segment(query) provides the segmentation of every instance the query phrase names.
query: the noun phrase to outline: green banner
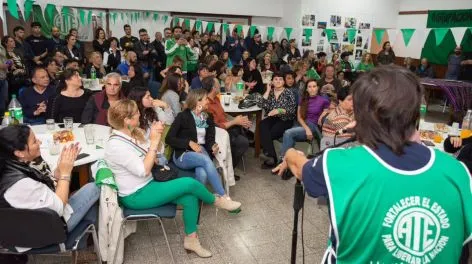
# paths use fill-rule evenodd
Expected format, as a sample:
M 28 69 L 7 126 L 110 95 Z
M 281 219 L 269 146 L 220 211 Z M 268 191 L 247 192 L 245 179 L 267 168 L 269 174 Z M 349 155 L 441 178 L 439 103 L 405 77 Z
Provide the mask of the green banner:
M 165 15 L 163 16 L 164 24 L 166 24 L 167 23 L 168 17 L 169 16 Z
M 402 33 L 405 46 L 406 47 L 408 47 L 410 41 L 416 29 L 401 29 L 401 31 Z
M 269 26 L 268 28 L 267 26 L 267 38 L 268 40 L 272 40 L 273 38 L 274 33 L 275 31 L 275 27 L 273 27 Z
M 380 45 L 382 44 L 382 40 L 385 33 L 385 29 L 374 29 L 374 33 L 376 38 L 377 43 Z
M 250 28 L 250 36 L 253 37 L 257 28 L 257 26 L 253 25 L 251 25 Z
M 439 46 L 441 44 L 449 30 L 448 28 L 436 28 L 434 29 L 433 29 L 435 36 L 436 41 L 436 45 Z
M 441 28 L 462 27 L 470 27 L 472 24 L 472 9 L 465 9 L 461 10 L 428 10 L 427 28 Z
M 195 25 L 195 29 L 198 31 L 200 31 L 202 26 L 202 21 L 200 20 L 196 20 Z
M 347 29 L 346 32 L 347 32 L 348 40 L 350 43 L 354 43 L 355 38 L 357 31 L 357 29 Z
M 28 20 L 32 12 L 33 5 L 34 1 L 32 0 L 27 0 L 25 3 L 25 15 L 24 13 L 25 21 L 27 21 Z
M 186 29 L 191 30 L 190 27 L 190 19 L 184 19 L 184 23 L 186 27 Z
M 156 21 L 159 19 L 159 14 L 158 13 L 154 13 L 153 16 L 153 20 Z
M 229 29 L 229 25 L 227 23 L 223 23 L 222 25 L 223 31 L 225 34 L 231 34 L 233 32 L 230 32 L 228 33 Z
M 7 0 L 7 4 L 8 10 L 12 17 L 16 18 L 14 19 L 19 19 L 18 7 L 17 6 L 16 0 Z
M 207 32 L 212 32 L 214 28 L 214 22 L 208 22 L 207 27 Z
M 312 35 L 313 29 L 311 28 L 304 28 L 303 30 L 303 34 L 305 37 L 305 41 L 308 42 L 309 42 L 310 39 Z
M 293 30 L 293 28 L 287 27 L 286 26 L 285 31 L 287 36 L 287 40 L 288 38 L 290 41 L 291 34 Z

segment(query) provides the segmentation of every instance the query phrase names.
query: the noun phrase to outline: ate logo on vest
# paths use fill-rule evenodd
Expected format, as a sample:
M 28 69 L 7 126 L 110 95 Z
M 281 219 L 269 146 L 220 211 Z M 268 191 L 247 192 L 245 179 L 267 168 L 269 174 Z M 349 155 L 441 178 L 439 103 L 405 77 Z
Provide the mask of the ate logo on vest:
M 446 229 L 450 227 L 449 219 L 445 210 L 437 203 L 426 197 L 414 196 L 410 196 L 402 199 L 389 208 L 385 215 L 382 225 L 384 229 L 382 236 L 382 240 L 385 246 L 392 256 L 404 262 L 413 264 L 420 263 L 429 263 L 446 247 L 449 237 L 444 235 Z

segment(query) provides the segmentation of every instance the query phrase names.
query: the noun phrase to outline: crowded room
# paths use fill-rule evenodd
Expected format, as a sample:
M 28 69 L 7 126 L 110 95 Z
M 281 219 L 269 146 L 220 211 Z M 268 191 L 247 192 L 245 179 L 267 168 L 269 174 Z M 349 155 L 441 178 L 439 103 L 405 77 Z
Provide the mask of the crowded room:
M 115 264 L 161 263 L 166 264 L 220 263 L 224 264 L 341 263 L 472 264 L 472 0 L 340 0 L 333 2 L 314 0 L 167 1 L 10 0 L 2 2 L 0 36 L 0 264 L 102 263 Z

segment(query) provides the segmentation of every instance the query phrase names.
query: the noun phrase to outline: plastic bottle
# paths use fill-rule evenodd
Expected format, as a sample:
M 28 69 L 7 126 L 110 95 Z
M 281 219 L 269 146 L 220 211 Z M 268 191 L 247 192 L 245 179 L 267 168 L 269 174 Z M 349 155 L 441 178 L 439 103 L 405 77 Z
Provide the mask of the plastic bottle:
M 22 107 L 19 101 L 17 100 L 16 95 L 12 95 L 12 98 L 8 106 L 8 110 L 9 110 L 12 121 L 14 123 L 18 122 L 18 124 L 22 124 L 23 122 L 23 114 Z
M 427 106 L 425 98 L 423 97 L 421 102 L 420 109 L 420 115 L 419 126 L 420 130 L 422 128 L 422 124 L 424 124 L 425 120 L 425 118 L 427 110 Z
M 472 117 L 472 110 L 468 110 L 462 122 L 462 130 L 470 130 L 472 129 L 471 125 Z
M 4 114 L 4 115 L 1 125 L 2 128 L 8 126 L 12 124 L 10 116 L 10 114 L 7 110 Z
M 238 81 L 240 82 L 237 82 L 236 87 L 236 94 L 237 96 L 241 96 L 242 97 L 244 93 L 244 83 L 242 81 Z
M 94 66 L 92 66 L 90 71 L 91 79 L 96 79 L 96 70 Z

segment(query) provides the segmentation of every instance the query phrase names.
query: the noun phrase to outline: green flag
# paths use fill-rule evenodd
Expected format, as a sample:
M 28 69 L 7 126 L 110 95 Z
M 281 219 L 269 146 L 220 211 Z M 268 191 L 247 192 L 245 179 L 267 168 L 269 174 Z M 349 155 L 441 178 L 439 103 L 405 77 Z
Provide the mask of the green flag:
M 273 38 L 274 33 L 275 31 L 275 27 L 270 26 L 268 27 L 267 28 L 267 38 L 268 40 L 272 40 Z
M 16 0 L 7 0 L 7 6 L 10 13 L 12 17 L 16 18 L 14 19 L 19 19 L 18 9 L 17 5 Z
M 114 24 L 116 24 L 117 13 L 113 12 L 112 14 L 111 12 L 111 16 Z
M 434 32 L 436 41 L 436 45 L 439 46 L 441 44 L 449 30 L 448 28 L 433 28 Z
M 250 36 L 253 37 L 257 28 L 257 26 L 253 25 L 251 25 L 250 28 Z
M 236 30 L 238 34 L 241 34 L 242 30 L 242 26 L 243 25 L 239 24 L 235 26 Z
M 159 14 L 158 13 L 154 13 L 153 16 L 153 20 L 156 21 L 158 20 L 159 16 Z
M 287 27 L 286 26 L 285 30 L 287 37 L 287 39 L 290 39 L 291 34 L 293 30 L 293 28 Z
M 169 16 L 165 15 L 163 16 L 164 24 L 166 24 L 167 23 L 168 17 Z
M 174 18 L 174 27 L 179 25 L 180 23 L 180 22 L 179 18 Z
M 304 28 L 303 31 L 303 33 L 305 37 L 305 41 L 308 42 L 309 42 L 310 39 L 312 35 L 313 29 L 311 28 Z
M 47 18 L 51 21 L 52 21 L 54 17 L 53 16 L 53 15 L 56 10 L 56 8 L 54 4 L 48 4 L 46 7 L 46 12 Z
M 328 41 L 331 40 L 333 35 L 335 31 L 334 29 L 324 29 L 324 31 L 326 34 Z
M 212 32 L 214 28 L 214 22 L 208 22 L 207 27 L 207 32 Z
M 374 29 L 374 35 L 375 33 L 376 40 L 379 45 L 382 44 L 382 40 L 385 33 L 385 29 Z
M 401 29 L 402 34 L 405 46 L 406 47 L 408 47 L 410 41 L 415 31 L 415 29 Z
M 353 28 L 345 30 L 347 31 L 348 41 L 351 43 L 353 43 L 357 32 L 357 29 L 352 29 Z
M 79 15 L 80 23 L 83 25 L 85 25 L 85 15 L 86 11 L 84 9 L 80 9 L 79 11 Z
M 32 0 L 27 0 L 25 3 L 25 12 L 24 17 L 25 15 L 25 20 L 26 22 L 29 18 L 32 12 L 33 6 L 34 1 Z
M 201 30 L 202 25 L 202 21 L 200 20 L 196 20 L 195 27 L 196 30 L 199 31 Z
M 92 22 L 92 12 L 90 9 L 88 13 L 87 23 L 90 25 Z
M 150 14 L 150 12 L 148 11 L 145 12 L 145 17 L 148 18 L 149 18 Z
M 184 19 L 184 23 L 186 27 L 186 29 L 190 30 L 190 19 Z
M 226 23 L 224 23 L 222 24 L 223 32 L 227 34 L 229 30 L 229 25 Z M 231 34 L 231 32 L 228 33 Z
M 135 20 L 137 23 L 139 19 L 140 21 L 141 12 L 136 12 L 135 19 Z
M 121 16 L 121 20 L 124 21 L 124 13 L 122 11 L 120 14 Z

